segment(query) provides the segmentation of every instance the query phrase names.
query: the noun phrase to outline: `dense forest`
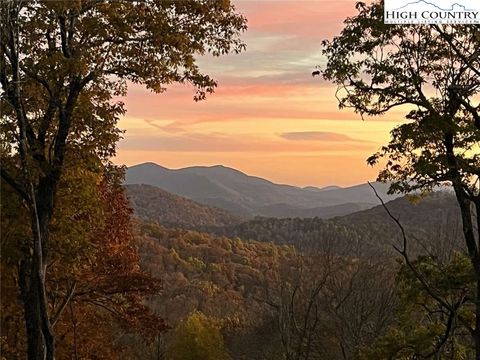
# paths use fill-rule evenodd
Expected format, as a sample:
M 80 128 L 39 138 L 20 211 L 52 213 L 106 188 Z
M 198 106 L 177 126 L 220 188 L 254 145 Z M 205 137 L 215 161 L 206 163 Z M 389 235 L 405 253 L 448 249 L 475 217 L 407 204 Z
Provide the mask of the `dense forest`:
M 79 1 L 7 0 L 0 2 L 1 200 L 1 300 L 0 355 L 1 360 L 107 359 L 206 360 L 241 359 L 275 360 L 480 359 L 480 104 L 480 31 L 478 25 L 385 25 L 382 2 L 357 3 L 355 15 L 345 19 L 341 33 L 321 44 L 325 65 L 314 73 L 336 86 L 338 105 L 364 116 L 380 116 L 401 108 L 406 120 L 392 129 L 390 141 L 366 161 L 383 167 L 377 178 L 398 198 L 387 202 L 371 187 L 378 206 L 344 215 L 345 207 L 353 211 L 370 207 L 371 203 L 341 205 L 329 218 L 246 218 L 212 206 L 211 193 L 203 204 L 142 184 L 124 186 L 125 168 L 112 162 L 123 134 L 117 123 L 125 114 L 125 104 L 119 100 L 133 84 L 161 94 L 170 84 L 190 84 L 195 88 L 194 101 L 203 100 L 214 91 L 218 83 L 198 67 L 197 57 L 242 53 L 246 47 L 241 37 L 248 23 L 230 1 L 129 1 L 85 0 Z M 296 207 L 302 202 L 323 214 L 329 206 L 317 208 L 315 191 L 283 185 Z M 263 180 L 256 178 L 264 202 L 273 199 Z M 258 192 L 244 201 L 246 205 L 260 196 Z M 168 177 L 172 186 L 187 184 Z M 218 166 L 215 172 L 225 174 L 225 168 Z
M 307 218 L 294 218 L 280 219 L 259 217 L 255 219 L 238 224 L 221 227 L 212 227 L 206 230 L 216 233 L 234 237 L 292 245 L 308 253 L 324 251 L 330 249 L 340 255 L 351 256 L 370 256 L 374 254 L 386 256 L 394 256 L 394 246 L 402 243 L 402 235 L 395 223 L 382 206 L 378 206 L 371 209 L 331 219 Z M 435 251 L 440 241 L 443 241 L 442 248 L 462 247 L 461 221 L 458 212 L 458 208 L 452 195 L 447 193 L 434 193 L 415 204 L 407 198 L 396 199 L 388 203 L 388 208 L 395 217 L 400 220 L 410 240 L 412 248 L 416 252 Z
M 376 344 L 381 334 L 385 336 L 385 351 L 394 351 L 392 334 L 406 330 L 399 325 L 395 314 L 410 310 L 422 315 L 422 304 L 413 302 L 412 293 L 419 299 L 424 296 L 409 271 L 397 262 L 402 257 L 392 247 L 401 243 L 401 231 L 382 206 L 329 220 L 317 219 L 286 219 L 258 218 L 231 225 L 217 226 L 198 224 L 195 231 L 181 230 L 183 222 L 179 215 L 185 213 L 184 206 L 192 202 L 176 201 L 181 211 L 161 199 L 157 203 L 152 199 L 147 209 L 156 209 L 149 218 L 145 209 L 136 208 L 143 220 L 140 224 L 139 247 L 143 265 L 160 277 L 167 290 L 150 299 L 149 305 L 169 323 L 179 326 L 199 312 L 216 325 L 222 339 L 221 346 L 233 359 L 276 359 L 283 356 L 290 358 L 328 359 L 384 357 L 376 353 L 382 348 Z M 412 248 L 410 252 L 422 264 L 435 259 L 444 271 L 451 267 L 454 274 L 458 266 L 466 266 L 462 257 L 463 246 L 458 208 L 451 193 L 438 191 L 421 199 L 417 197 L 392 200 L 386 205 L 404 224 Z M 170 347 L 179 340 L 173 329 L 155 346 L 155 350 L 167 355 Z M 425 333 L 422 345 L 427 349 L 433 347 L 438 333 Z M 178 216 L 174 226 L 170 217 L 163 219 L 154 215 L 163 213 L 162 204 Z M 441 328 L 441 323 L 431 320 L 424 325 Z M 161 225 L 163 221 L 175 229 L 169 230 Z M 216 217 L 214 213 L 210 222 L 214 224 Z M 130 191 L 129 199 L 137 196 Z M 195 209 L 202 205 L 193 202 Z M 405 338 L 406 343 L 416 338 Z
M 167 192 L 157 187 L 143 184 L 139 185 L 126 185 L 125 188 L 127 197 L 137 216 L 143 219 L 156 221 L 161 224 L 168 227 L 176 227 L 188 229 L 195 229 L 205 226 L 221 226 L 241 223 L 242 218 L 232 214 L 227 211 L 217 208 L 200 204 L 190 200 Z
M 162 339 L 165 353 L 176 352 L 179 343 L 183 344 L 184 351 L 213 353 L 215 348 L 221 348 L 234 359 L 277 359 L 287 355 L 313 358 L 311 359 L 341 358 L 344 351 L 350 357 L 360 348 L 371 344 L 377 331 L 382 333 L 393 320 L 390 309 L 395 303 L 393 287 L 381 286 L 393 282 L 394 278 L 387 265 L 350 258 L 340 258 L 333 254 L 310 256 L 298 252 L 292 247 L 213 236 L 203 233 L 181 230 L 169 230 L 155 224 L 145 224 L 140 227 L 139 250 L 143 265 L 161 279 L 164 289 L 159 295 L 149 298 L 149 305 L 170 324 L 177 324 L 175 329 Z M 200 313 L 214 324 L 220 333 L 222 342 L 211 344 L 212 349 L 203 349 L 202 342 L 194 342 L 179 330 L 190 317 Z M 194 358 L 178 356 L 173 353 L 171 358 Z M 192 333 L 193 337 L 209 335 Z

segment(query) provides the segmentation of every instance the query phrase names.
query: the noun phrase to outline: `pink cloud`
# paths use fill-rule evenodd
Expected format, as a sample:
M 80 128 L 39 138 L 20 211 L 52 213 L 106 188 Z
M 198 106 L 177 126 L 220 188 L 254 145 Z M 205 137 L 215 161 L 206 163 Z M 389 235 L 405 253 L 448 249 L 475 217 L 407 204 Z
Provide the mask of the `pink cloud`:
M 338 33 L 342 26 L 343 20 L 348 16 L 355 14 L 355 1 L 330 1 L 259 1 L 237 2 L 237 7 L 239 11 L 246 15 L 249 23 L 250 30 L 255 33 L 286 34 L 291 34 L 306 39 L 320 39 L 333 36 Z
M 372 152 L 377 148 L 374 144 L 367 142 L 356 141 L 352 139 L 349 141 L 336 141 L 328 138 L 328 136 L 314 141 L 300 143 L 289 141 L 291 139 L 256 137 L 258 136 L 234 136 L 218 133 L 216 134 L 188 133 L 178 135 L 132 136 L 126 141 L 120 143 L 120 149 L 123 151 L 128 150 L 182 152 L 242 152 L 247 153 L 251 152 L 282 153 L 296 152 L 297 153 L 327 151 L 349 152 L 352 150 L 367 150 Z M 335 134 L 338 138 L 342 138 L 342 134 Z M 329 137 L 336 137 L 330 133 Z

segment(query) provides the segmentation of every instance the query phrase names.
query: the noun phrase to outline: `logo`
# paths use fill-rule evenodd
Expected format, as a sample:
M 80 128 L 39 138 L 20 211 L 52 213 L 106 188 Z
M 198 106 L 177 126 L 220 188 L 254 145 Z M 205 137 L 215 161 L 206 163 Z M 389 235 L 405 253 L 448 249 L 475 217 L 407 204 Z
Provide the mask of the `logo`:
M 480 24 L 480 0 L 384 0 L 384 20 L 385 24 Z

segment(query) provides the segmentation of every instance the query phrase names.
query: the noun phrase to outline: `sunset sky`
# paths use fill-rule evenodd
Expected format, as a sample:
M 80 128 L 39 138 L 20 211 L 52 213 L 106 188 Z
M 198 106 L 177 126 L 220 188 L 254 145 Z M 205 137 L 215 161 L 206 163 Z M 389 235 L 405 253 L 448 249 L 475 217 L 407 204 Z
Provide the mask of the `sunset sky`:
M 325 60 L 321 53 L 321 41 L 340 33 L 343 19 L 355 13 L 355 0 L 271 1 L 235 1 L 238 10 L 247 17 L 249 29 L 243 36 L 248 50 L 240 55 L 230 55 L 218 58 L 205 57 L 199 60 L 200 68 L 220 82 L 216 92 L 205 101 L 196 104 L 192 99 L 194 91 L 190 86 L 172 86 L 163 94 L 154 94 L 139 87 L 131 87 L 126 100 L 127 114 L 119 126 L 126 130 L 125 139 L 120 142 L 116 163 L 130 165 L 150 161 L 172 168 L 196 165 L 213 165 L 220 164 L 236 168 L 248 174 L 263 177 L 276 182 L 302 186 L 351 185 L 374 179 L 379 169 L 367 167 L 365 159 L 389 139 L 389 132 L 402 117 L 400 112 L 364 121 L 350 111 L 338 109 L 335 97 L 335 86 L 310 75 L 317 65 L 324 66 Z

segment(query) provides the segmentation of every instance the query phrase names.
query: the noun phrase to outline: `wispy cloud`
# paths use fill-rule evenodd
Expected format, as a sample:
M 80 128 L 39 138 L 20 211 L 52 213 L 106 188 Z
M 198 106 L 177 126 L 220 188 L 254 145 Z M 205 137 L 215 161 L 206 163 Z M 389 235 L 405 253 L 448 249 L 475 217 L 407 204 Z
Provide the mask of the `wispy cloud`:
M 291 140 L 289 135 L 279 137 L 258 136 L 250 134 L 244 134 L 243 136 L 218 133 L 190 133 L 180 134 L 158 134 L 153 136 L 145 135 L 136 136 L 132 135 L 128 140 L 121 143 L 120 148 L 124 150 L 160 151 L 175 152 L 238 152 L 249 153 L 253 152 L 274 153 L 295 153 L 327 152 L 334 151 L 339 153 L 343 152 L 348 153 L 353 149 L 358 150 L 363 150 L 368 149 L 373 152 L 372 145 L 365 141 L 355 140 L 340 134 L 327 134 L 318 142 L 319 138 L 310 138 L 310 140 L 318 140 L 313 142 L 296 143 L 286 140 Z M 339 139 L 348 139 L 346 142 Z
M 310 131 L 303 131 L 299 132 L 291 132 L 283 133 L 279 136 L 285 139 L 293 141 L 315 141 L 336 142 L 367 143 L 371 143 L 371 142 L 359 139 L 356 139 L 344 134 L 332 132 Z

